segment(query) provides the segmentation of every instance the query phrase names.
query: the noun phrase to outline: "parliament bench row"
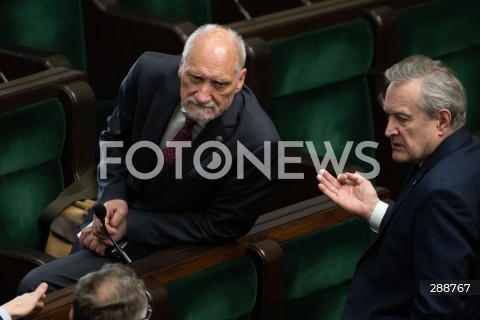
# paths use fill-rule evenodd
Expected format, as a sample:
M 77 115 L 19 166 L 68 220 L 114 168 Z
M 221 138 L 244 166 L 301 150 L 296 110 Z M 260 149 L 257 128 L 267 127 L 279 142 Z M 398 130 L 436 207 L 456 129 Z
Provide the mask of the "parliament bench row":
M 260 319 L 282 319 L 283 314 L 293 319 L 299 310 L 312 310 L 311 316 L 333 314 L 332 319 L 340 312 L 354 265 L 370 241 L 371 233 L 367 225 L 338 208 L 323 195 L 261 216 L 253 230 L 239 243 L 216 247 L 193 247 L 171 248 L 131 264 L 141 277 L 145 279 L 154 297 L 154 307 L 157 313 L 170 313 L 172 318 L 212 319 L 221 312 L 228 318 L 235 313 Z M 0 97 L 2 128 L 2 137 L 6 137 L 1 168 L 8 169 L 0 178 L 2 201 L 2 236 L 12 236 L 14 244 L 25 247 L 31 244 L 42 231 L 36 229 L 36 215 L 27 227 L 25 213 L 40 211 L 62 188 L 62 176 L 77 177 L 89 168 L 88 161 L 80 162 L 85 132 L 83 126 L 84 116 L 92 112 L 93 94 L 81 72 L 61 68 L 57 68 L 0 85 Z M 14 296 L 18 282 L 33 266 L 46 262 L 38 250 L 28 257 L 22 254 L 31 251 L 1 246 L 2 264 L 2 302 Z M 64 319 L 71 305 L 71 287 L 48 296 L 45 310 L 33 318 Z M 317 277 L 323 269 L 330 270 L 327 277 Z M 66 129 L 62 132 L 51 134 L 51 127 Z M 62 162 L 62 156 L 76 158 Z M 62 163 L 74 165 L 62 169 Z M 330 299 L 320 304 L 326 294 Z M 320 193 L 313 184 L 310 189 Z M 313 307 L 304 307 L 304 303 Z
M 229 15 L 229 6 L 234 6 L 234 2 L 212 1 L 211 5 L 192 2 L 173 3 L 165 4 L 158 0 L 149 1 L 73 0 L 59 2 L 49 0 L 37 0 L 33 1 L 1 1 L 0 6 L 0 17 L 3 23 L 0 32 L 0 71 L 3 77 L 10 80 L 52 67 L 71 67 L 86 72 L 90 83 L 96 95 L 95 116 L 95 137 L 106 126 L 105 119 L 114 107 L 119 85 L 133 63 L 144 51 L 156 51 L 173 54 L 179 54 L 187 37 L 197 26 L 193 21 L 175 18 L 171 15 L 159 16 L 151 13 L 151 7 L 174 7 L 197 13 L 202 12 L 199 7 L 211 7 L 214 11 L 218 9 L 222 16 Z M 280 11 L 291 26 L 290 31 L 301 33 L 305 26 L 303 21 L 291 23 L 298 18 L 302 20 L 305 12 L 331 11 L 335 9 L 336 14 L 344 15 L 337 8 L 351 12 L 350 7 L 359 8 L 369 5 L 387 3 L 406 5 L 426 0 L 399 1 L 395 0 L 324 0 L 305 7 L 301 1 L 262 1 L 261 5 L 255 1 L 242 1 L 244 6 L 256 12 L 253 16 L 277 19 L 277 15 L 271 12 Z M 245 22 L 252 30 L 256 30 L 257 18 Z M 142 11 L 128 6 L 133 4 L 137 7 L 144 5 L 150 10 Z M 296 3 L 302 7 L 293 8 Z M 232 15 L 229 23 L 235 20 Z M 249 33 L 248 27 L 244 35 Z M 192 10 L 186 8 L 191 6 Z
M 373 239 L 373 234 L 366 222 L 345 212 L 324 196 L 319 196 L 264 215 L 258 220 L 252 231 L 236 243 L 219 246 L 180 246 L 165 250 L 129 264 L 154 292 L 154 319 L 338 319 L 344 305 L 348 288 L 356 263 Z M 34 319 L 61 319 L 67 315 L 71 305 L 72 286 L 47 295 L 45 309 L 31 317 Z M 389 195 L 388 189 L 378 188 L 380 196 L 386 200 Z
M 392 46 L 387 36 L 375 38 L 363 18 L 363 12 L 376 6 L 387 4 L 393 8 L 407 8 L 418 3 L 429 3 L 433 1 L 419 0 L 400 1 L 394 0 L 331 0 L 319 2 L 307 7 L 300 7 L 259 16 L 250 20 L 228 24 L 247 38 L 248 62 L 247 85 L 251 86 L 264 107 L 269 110 L 284 140 L 314 141 L 315 153 L 324 156 L 327 152 L 325 142 L 330 142 L 336 157 L 342 155 L 347 141 L 381 141 L 384 121 L 376 99 L 379 89 L 369 87 L 366 83 L 374 71 L 382 71 L 394 61 L 391 51 L 384 49 Z M 136 58 L 146 50 L 178 54 L 185 40 L 196 26 L 188 21 L 171 19 L 137 11 L 133 12 L 117 1 L 72 0 L 54 6 L 55 10 L 45 10 L 49 0 L 39 0 L 27 3 L 2 2 L 1 12 L 5 12 L 4 27 L 0 33 L 0 40 L 10 43 L 0 45 L 2 56 L 0 69 L 8 79 L 13 79 L 29 71 L 57 65 L 66 65 L 86 72 L 96 95 L 95 106 L 95 133 L 91 143 L 95 151 L 95 162 L 100 157 L 96 138 L 106 125 L 105 119 L 114 107 L 119 84 Z M 380 184 L 388 182 L 395 195 L 400 185 L 399 179 L 390 179 L 390 167 L 386 166 L 379 179 Z M 389 159 L 387 147 L 379 145 L 379 159 Z M 351 150 L 348 161 L 365 166 Z M 50 55 L 37 49 L 49 50 L 63 55 Z M 366 154 L 371 157 L 377 156 L 375 150 L 368 149 Z M 34 47 L 35 51 L 22 49 L 17 45 Z M 290 108 L 298 99 L 301 104 L 296 108 Z M 63 26 L 62 33 L 58 33 L 58 25 Z M 30 28 L 33 23 L 39 28 Z M 384 17 L 378 16 L 383 24 Z
M 69 227 L 71 223 L 61 224 L 52 222 L 55 216 L 42 213 L 46 207 L 52 205 L 59 197 L 68 201 L 64 205 L 79 200 L 80 196 L 90 199 L 96 198 L 96 188 L 87 187 L 85 177 L 92 174 L 95 167 L 89 142 L 93 134 L 93 127 L 88 125 L 92 116 L 95 98 L 83 72 L 65 68 L 55 68 L 0 84 L 0 145 L 2 149 L 0 157 L 0 243 L 3 254 L 2 267 L 7 270 L 2 278 L 2 292 L 0 292 L 0 302 L 6 301 L 14 296 L 19 281 L 32 267 L 42 262 L 44 257 L 26 249 L 33 249 L 39 251 L 47 250 L 46 246 L 47 236 L 53 231 L 57 234 L 66 236 L 70 229 L 54 229 L 53 225 L 59 228 Z M 304 173 L 304 180 L 285 180 L 278 184 L 272 195 L 266 202 L 262 212 L 268 212 L 318 195 L 317 183 L 315 178 L 316 170 L 307 162 L 286 164 L 286 172 Z M 19 259 L 33 262 L 21 267 L 12 262 Z M 82 184 L 72 184 L 81 177 Z M 68 192 L 58 196 L 68 186 Z M 54 213 L 62 211 L 62 207 L 58 207 Z M 68 220 L 68 216 L 63 218 L 55 222 Z M 26 253 L 28 258 L 22 258 Z M 55 206 L 61 205 L 55 202 Z
M 477 57 L 480 49 L 480 23 L 480 3 L 476 1 L 432 0 L 397 8 L 393 6 L 346 8 L 338 5 L 327 11 L 313 10 L 288 17 L 278 14 L 253 19 L 249 22 L 236 22 L 230 26 L 245 36 L 250 54 L 246 65 L 250 75 L 248 83 L 271 116 L 283 140 L 302 141 L 313 141 L 316 151 L 323 156 L 328 152 L 326 142 L 330 142 L 337 159 L 342 156 L 348 141 L 354 141 L 355 146 L 364 141 L 374 141 L 379 143 L 376 149 L 367 153 L 381 164 L 381 171 L 375 182 L 391 189 L 393 198 L 397 195 L 408 167 L 394 164 L 391 159 L 390 143 L 384 135 L 386 121 L 382 107 L 386 87 L 383 72 L 396 62 L 414 54 L 422 54 L 444 61 L 447 67 L 451 68 L 466 88 L 468 105 L 467 127 L 473 131 L 480 131 L 480 95 L 476 87 L 480 77 L 480 61 Z M 348 161 L 370 169 L 351 150 Z M 301 24 L 303 32 L 297 32 Z
M 343 40 L 346 48 L 351 49 L 345 61 L 340 60 L 341 54 L 334 54 L 333 58 L 309 59 L 303 58 L 303 62 L 323 62 L 318 68 L 313 65 L 309 65 L 307 70 L 333 70 L 332 75 L 333 83 L 326 82 L 314 83 L 314 87 L 300 88 L 300 92 L 296 93 L 288 101 L 276 103 L 281 107 L 276 115 L 272 113 L 272 116 L 283 135 L 283 139 L 290 139 L 321 141 L 333 138 L 334 133 L 341 133 L 346 128 L 342 124 L 348 123 L 348 127 L 353 129 L 351 135 L 356 138 L 359 133 L 363 135 L 367 131 L 371 130 L 371 126 L 364 124 L 355 130 L 351 124 L 349 118 L 360 119 L 366 115 L 370 123 L 375 121 L 373 110 L 367 111 L 363 108 L 371 108 L 376 102 L 377 97 L 382 96 L 378 91 L 372 96 L 372 89 L 380 83 L 377 76 L 373 83 L 370 76 L 374 72 L 378 72 L 382 70 L 376 63 L 374 67 L 364 62 L 376 61 L 381 53 L 387 50 L 399 55 L 392 60 L 399 59 L 404 55 L 408 55 L 412 53 L 423 53 L 444 59 L 458 72 L 461 79 L 466 85 L 470 103 L 469 116 L 471 122 L 479 119 L 474 116 L 476 111 L 475 99 L 477 91 L 474 87 L 476 83 L 475 80 L 479 73 L 478 59 L 474 58 L 478 56 L 478 35 L 476 22 L 480 11 L 475 9 L 478 4 L 470 0 L 459 2 L 439 0 L 437 1 L 429 1 L 424 4 L 399 11 L 393 11 L 395 19 L 389 20 L 380 19 L 380 28 L 367 31 L 369 44 L 375 43 L 375 51 L 364 44 L 359 44 L 358 49 L 352 49 L 349 44 L 362 43 L 354 35 L 369 29 L 370 25 L 364 21 L 345 21 L 355 26 L 361 26 L 356 33 L 348 33 L 349 37 L 344 37 L 343 32 L 337 32 L 345 27 L 349 30 L 348 26 L 343 25 L 338 28 L 327 26 L 323 30 L 318 30 L 319 34 L 324 34 L 325 39 Z M 290 55 L 286 49 L 294 48 L 288 38 L 266 41 L 263 34 L 264 38 L 256 38 L 257 43 L 266 42 L 270 57 L 267 65 L 270 69 L 268 75 L 272 79 L 268 88 L 274 86 L 274 81 L 285 79 L 281 88 L 275 88 L 277 96 L 272 101 L 276 100 L 281 101 L 285 95 L 284 90 L 289 90 L 289 86 L 300 85 L 308 85 L 311 80 L 304 76 L 299 80 L 287 72 L 282 72 L 281 68 L 290 68 L 291 64 L 285 62 L 290 56 L 296 58 L 294 54 Z M 312 40 L 311 34 L 293 37 L 297 40 L 301 39 L 301 44 L 318 44 L 317 49 L 314 45 L 313 50 L 324 50 L 327 54 L 329 48 L 338 48 L 338 46 L 331 46 L 324 40 Z M 363 66 L 350 69 L 361 73 L 353 75 L 352 79 L 344 80 L 345 74 L 334 70 L 343 68 L 350 60 L 354 60 Z M 325 115 L 332 116 L 336 115 L 344 117 L 336 122 L 326 117 L 325 121 L 336 124 L 324 133 L 316 134 L 315 130 L 322 129 L 326 126 L 317 121 L 323 119 Z M 307 110 L 296 121 L 290 122 L 298 114 L 292 106 L 298 107 L 297 98 L 304 99 L 306 107 L 299 107 Z M 325 96 L 325 99 L 342 99 L 331 103 L 331 108 L 322 108 L 322 103 L 314 103 L 312 98 Z M 24 193 L 17 192 L 13 193 L 4 193 L 5 198 L 15 198 L 38 199 L 34 197 L 26 197 Z M 347 105 L 346 98 L 352 101 L 353 111 L 338 110 L 337 106 Z M 389 45 L 379 46 L 377 35 L 383 35 L 384 39 L 390 39 Z M 445 21 L 444 16 L 458 11 L 459 15 L 453 15 L 450 20 Z M 391 177 L 398 175 L 398 171 L 394 174 L 384 176 L 389 186 Z M 306 131 L 300 133 L 307 138 L 294 136 L 299 128 Z M 391 21 L 395 23 L 387 25 L 394 27 L 385 29 L 384 21 Z M 318 115 L 314 118 L 308 109 L 309 105 Z M 9 221 L 2 225 L 10 227 L 18 221 Z M 466 29 L 471 31 L 465 36 L 458 36 Z M 360 94 L 353 92 L 351 88 L 361 88 Z M 310 76 L 314 81 L 319 81 L 315 74 Z M 438 26 L 442 26 L 445 31 L 437 32 Z M 350 114 L 359 111 L 360 117 Z M 392 8 L 388 8 L 382 12 L 392 12 Z M 306 98 L 310 93 L 315 93 L 311 98 Z M 49 197 L 50 197 L 62 187 L 58 187 Z M 42 198 L 42 205 L 49 202 Z M 292 113 L 282 114 L 287 109 Z M 435 23 L 435 19 L 439 19 L 441 23 Z M 328 36 L 328 33 L 332 30 L 336 31 Z M 273 68 L 275 60 L 278 68 Z M 310 120 L 311 124 L 306 124 L 305 120 Z M 338 93 L 332 95 L 334 88 Z M 19 232 L 13 231 L 17 238 Z M 273 50 L 276 46 L 282 50 Z M 386 167 L 382 166 L 382 175 Z M 374 20 L 380 15 L 373 15 Z M 363 104 L 369 100 L 371 104 Z M 379 48 L 384 51 L 376 51 L 378 47 Z M 297 56 L 298 63 L 302 62 Z M 360 85 L 351 85 L 355 82 Z M 38 206 L 35 199 L 33 203 Z M 15 209 L 9 211 L 16 213 Z M 412 42 L 416 45 L 409 46 Z M 365 126 L 370 128 L 365 131 Z M 432 15 L 432 11 L 438 13 Z M 316 28 L 310 32 L 316 32 Z M 319 57 L 316 53 L 313 57 Z M 339 80 L 340 85 L 336 86 Z M 454 17 L 459 17 L 457 21 Z M 391 32 L 396 30 L 396 34 Z M 331 61 L 341 61 L 336 63 Z M 368 115 L 369 111 L 373 115 Z M 8 199 L 10 204 L 12 199 Z M 292 66 L 293 70 L 297 69 Z
M 250 84 L 264 102 L 278 129 L 283 140 L 312 141 L 316 152 L 324 156 L 329 142 L 336 156 L 340 158 L 348 141 L 356 142 L 374 140 L 380 142 L 376 153 L 368 149 L 368 155 L 376 157 L 382 164 L 377 183 L 387 187 L 395 194 L 403 179 L 397 166 L 391 166 L 388 143 L 382 138 L 385 119 L 382 115 L 381 102 L 384 90 L 380 72 L 392 62 L 413 53 L 423 53 L 444 59 L 457 73 L 466 86 L 469 100 L 468 125 L 471 129 L 478 129 L 479 95 L 475 88 L 480 72 L 480 63 L 476 58 L 480 49 L 478 33 L 474 28 L 478 28 L 479 2 L 468 0 L 459 2 L 450 0 L 435 0 L 393 11 L 389 6 L 369 10 L 368 20 L 355 8 L 355 14 L 346 20 L 339 14 L 340 22 L 333 23 L 336 10 L 301 12 L 293 21 L 309 21 L 306 32 L 286 37 L 282 34 L 292 29 L 292 25 L 286 24 L 283 18 L 256 18 L 251 20 L 251 32 L 247 26 L 231 25 L 247 36 L 258 35 L 254 38 L 247 38 L 249 53 Z M 91 127 L 92 114 L 86 114 L 83 109 L 77 113 L 86 120 L 81 128 L 88 138 Z M 87 143 L 82 146 L 82 156 L 90 157 L 91 152 Z M 432 26 L 442 26 L 444 31 L 434 33 Z M 349 160 L 358 161 L 351 149 Z M 65 175 L 65 186 L 72 181 L 69 175 Z M 448 13 L 457 13 L 447 20 L 443 19 Z M 466 29 L 471 31 L 465 36 L 458 36 Z M 85 0 L 86 7 L 91 2 Z

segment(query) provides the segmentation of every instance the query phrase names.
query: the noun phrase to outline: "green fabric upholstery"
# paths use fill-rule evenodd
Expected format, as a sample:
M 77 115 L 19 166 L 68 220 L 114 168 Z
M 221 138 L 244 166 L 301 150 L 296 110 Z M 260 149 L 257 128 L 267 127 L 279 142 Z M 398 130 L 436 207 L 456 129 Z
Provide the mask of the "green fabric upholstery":
M 324 141 L 330 141 L 337 159 L 340 159 L 347 141 L 355 141 L 354 146 L 361 141 L 374 141 L 373 123 L 367 75 L 372 63 L 373 53 L 373 35 L 369 24 L 362 19 L 349 22 L 270 42 L 269 46 L 272 52 L 271 109 L 271 116 L 283 140 L 313 141 L 318 155 L 325 155 Z M 350 162 L 365 165 L 365 162 L 359 163 L 352 149 L 349 159 Z M 374 150 L 370 149 L 371 153 L 363 152 L 374 157 Z
M 2 24 L 0 30 L 0 41 L 21 45 L 32 48 L 61 54 L 68 58 L 75 69 L 87 71 L 86 50 L 84 36 L 81 0 L 1 0 L 0 5 L 0 20 Z M 97 100 L 95 105 L 96 111 L 96 119 L 92 119 L 92 123 L 95 123 L 96 129 L 95 139 L 91 142 L 96 149 L 96 160 L 99 160 L 98 139 L 98 134 L 106 128 L 106 117 L 115 109 L 116 101 L 103 101 Z
M 165 285 L 168 292 L 172 308 L 172 319 L 191 320 L 209 320 L 213 319 L 232 320 L 247 319 L 252 311 L 255 303 L 257 287 L 257 276 L 255 266 L 252 260 L 247 257 L 243 257 L 185 278 L 174 281 Z
M 41 231 L 36 220 L 42 211 L 58 194 L 63 188 L 63 179 L 60 159 L 65 135 L 65 127 L 63 109 L 58 99 L 52 99 L 19 109 L 10 111 L 0 114 L 0 243 L 43 250 L 47 234 Z
M 443 61 L 449 68 L 453 70 L 466 89 L 468 102 L 467 125 L 470 129 L 480 131 L 480 91 L 478 87 L 480 79 L 480 1 L 474 0 L 437 0 L 398 11 L 398 16 L 400 35 L 400 58 L 402 59 L 413 54 L 423 54 Z
M 140 9 L 149 13 L 161 15 L 167 17 L 172 17 L 185 20 L 190 21 L 198 25 L 202 25 L 211 22 L 211 7 L 210 0 L 177 0 L 173 1 L 169 0 L 120 0 L 120 3 L 133 8 Z
M 76 69 L 82 70 L 86 70 L 86 60 L 81 7 L 81 2 L 77 0 L 2 0 L 0 3 L 0 20 L 2 24 L 0 30 L 0 41 L 7 42 L 56 53 L 60 53 L 67 57 Z
M 349 281 L 330 288 L 327 290 L 323 290 L 302 298 L 294 300 L 288 302 L 285 313 L 285 319 L 319 320 L 336 320 L 340 319 L 343 310 L 346 302 L 350 281 Z
M 349 284 L 352 278 L 356 264 L 370 244 L 373 238 L 373 233 L 366 222 L 358 218 L 353 218 L 323 229 L 319 230 L 298 238 L 282 243 L 285 261 L 285 268 L 286 300 L 285 305 L 286 319 L 338 319 L 343 309 Z

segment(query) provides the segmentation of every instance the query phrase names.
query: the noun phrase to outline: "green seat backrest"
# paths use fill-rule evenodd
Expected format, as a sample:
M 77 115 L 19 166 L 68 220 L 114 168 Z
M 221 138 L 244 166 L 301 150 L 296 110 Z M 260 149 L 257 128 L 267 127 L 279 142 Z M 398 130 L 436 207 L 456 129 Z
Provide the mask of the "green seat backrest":
M 86 70 L 86 57 L 83 28 L 81 2 L 77 0 L 2 0 L 0 3 L 0 19 L 1 23 L 0 32 L 0 41 L 6 42 L 51 52 L 61 54 L 68 58 L 75 68 L 84 71 Z
M 210 0 L 177 0 L 173 1 L 169 0 L 120 0 L 121 3 L 132 8 L 140 9 L 143 11 L 167 17 L 172 17 L 193 22 L 195 24 L 200 25 L 211 22 L 211 5 Z
M 479 88 L 480 78 L 480 0 L 438 0 L 419 5 L 410 7 L 403 10 L 399 10 L 397 14 L 399 23 L 400 41 L 400 59 L 415 54 L 423 54 L 442 61 L 455 73 L 466 89 L 468 102 L 467 125 L 470 129 L 480 131 L 480 92 Z
M 55 98 L 6 112 L 0 114 L 0 243 L 43 250 L 47 236 L 40 231 L 37 220 L 42 211 L 63 189 L 63 177 L 61 163 L 61 156 L 66 130 L 63 109 L 59 100 Z
M 306 320 L 339 320 L 344 307 L 349 286 L 356 264 L 370 244 L 373 238 L 373 233 L 366 222 L 358 218 L 353 218 L 311 233 L 298 238 L 282 243 L 285 262 L 285 285 L 286 295 L 285 307 L 286 319 L 295 320 L 299 319 Z
M 172 320 L 209 320 L 214 319 L 231 320 L 248 319 L 253 309 L 255 303 L 257 288 L 257 275 L 254 263 L 249 257 L 242 257 L 184 278 L 171 282 L 165 285 L 168 293 L 172 308 Z
M 1 0 L 0 5 L 0 42 L 11 43 L 49 52 L 61 54 L 67 58 L 77 70 L 87 71 L 87 65 L 81 0 Z M 96 158 L 99 159 L 98 136 L 107 126 L 106 120 L 116 106 L 116 101 L 97 101 L 95 108 L 96 118 L 92 120 L 96 126 L 95 137 L 92 147 L 96 147 Z
M 375 140 L 367 75 L 372 63 L 374 44 L 373 33 L 368 23 L 362 19 L 352 21 L 273 41 L 268 44 L 271 50 L 271 116 L 283 140 L 306 141 L 313 141 L 318 155 L 325 155 L 324 141 L 330 141 L 338 160 L 341 156 L 347 141 L 354 141 L 354 147 L 358 142 Z M 352 149 L 349 159 L 350 163 L 365 164 L 358 162 Z M 375 156 L 371 149 L 369 156 Z

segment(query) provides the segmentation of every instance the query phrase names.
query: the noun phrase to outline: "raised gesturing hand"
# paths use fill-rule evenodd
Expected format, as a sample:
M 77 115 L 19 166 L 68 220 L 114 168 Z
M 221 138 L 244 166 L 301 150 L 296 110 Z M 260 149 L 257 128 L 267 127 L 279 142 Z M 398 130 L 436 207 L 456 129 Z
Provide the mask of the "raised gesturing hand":
M 317 176 L 318 184 L 319 189 L 333 201 L 346 210 L 354 214 L 362 217 L 368 221 L 375 207 L 379 200 L 375 189 L 371 183 L 357 173 L 343 173 L 338 176 L 338 179 L 334 177 L 327 171 L 322 169 Z

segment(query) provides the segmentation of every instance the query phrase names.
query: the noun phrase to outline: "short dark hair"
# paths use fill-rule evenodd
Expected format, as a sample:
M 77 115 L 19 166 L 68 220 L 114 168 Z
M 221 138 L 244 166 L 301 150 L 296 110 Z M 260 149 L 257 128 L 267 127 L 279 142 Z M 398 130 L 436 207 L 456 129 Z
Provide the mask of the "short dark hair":
M 148 299 L 143 281 L 139 279 L 132 269 L 119 263 L 113 264 L 105 264 L 102 269 L 88 274 L 80 278 L 73 291 L 73 319 L 78 320 L 94 320 L 107 319 L 111 320 L 118 319 L 118 320 L 129 319 L 136 320 L 143 319 L 148 307 Z

